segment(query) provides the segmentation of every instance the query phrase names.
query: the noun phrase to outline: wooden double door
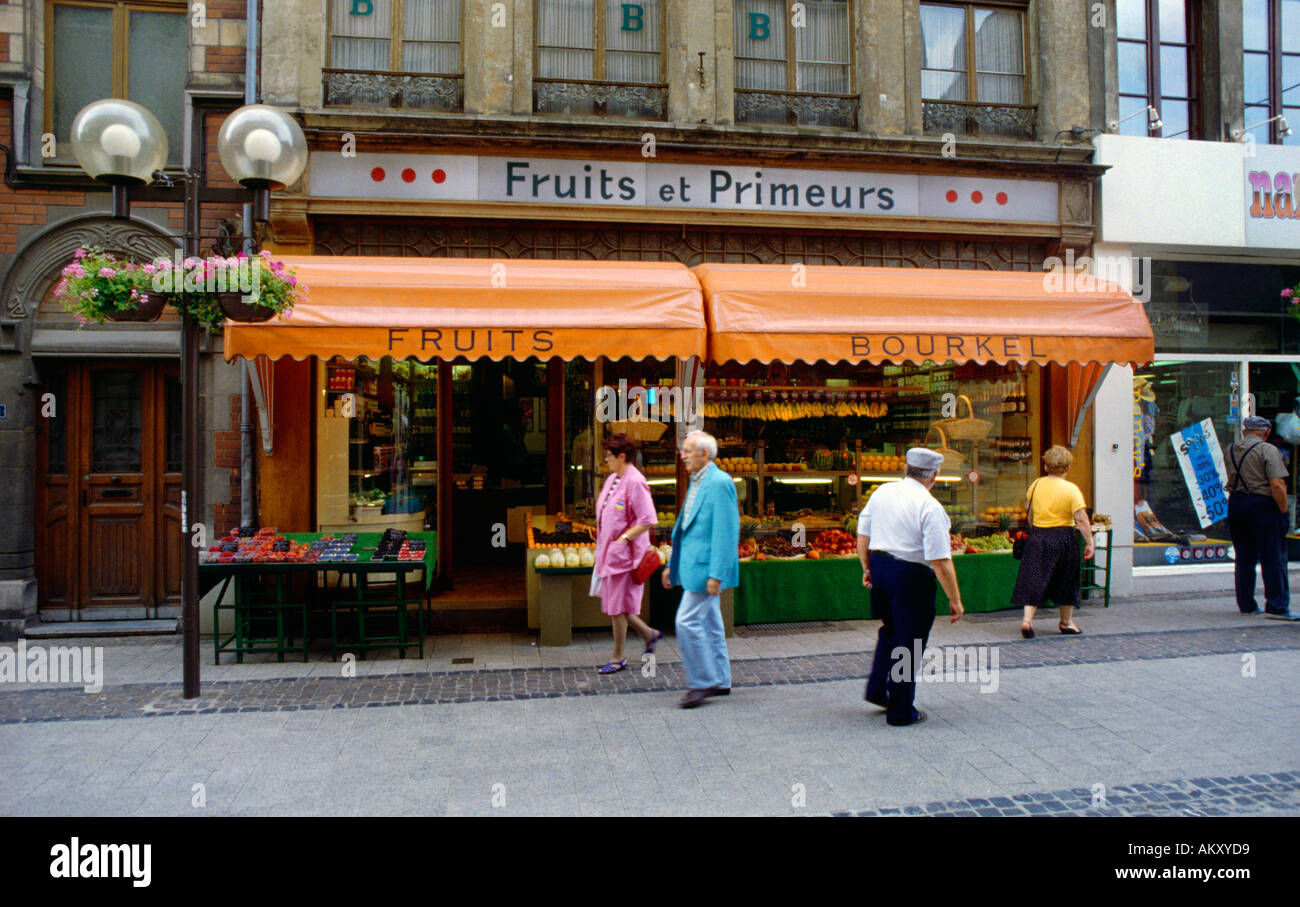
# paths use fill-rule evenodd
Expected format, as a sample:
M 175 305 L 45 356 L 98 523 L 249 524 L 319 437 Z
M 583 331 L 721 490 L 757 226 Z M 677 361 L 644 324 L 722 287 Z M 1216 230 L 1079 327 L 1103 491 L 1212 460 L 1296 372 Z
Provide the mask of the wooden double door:
M 74 620 L 160 617 L 159 607 L 180 606 L 181 568 L 180 500 L 182 455 L 181 390 L 175 362 L 107 360 L 60 363 L 46 368 L 37 421 L 35 556 L 39 604 L 48 619 Z

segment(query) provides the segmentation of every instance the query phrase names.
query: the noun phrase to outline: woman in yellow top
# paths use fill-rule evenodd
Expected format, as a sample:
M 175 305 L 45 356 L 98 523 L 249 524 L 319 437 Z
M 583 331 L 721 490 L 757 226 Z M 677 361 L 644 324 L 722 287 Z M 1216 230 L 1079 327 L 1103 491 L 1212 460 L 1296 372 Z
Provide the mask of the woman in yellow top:
M 1023 606 L 1024 614 L 1021 629 L 1023 638 L 1034 638 L 1032 623 L 1036 610 L 1049 599 L 1060 608 L 1059 630 L 1063 634 L 1075 635 L 1081 632 L 1072 619 L 1074 609 L 1080 602 L 1081 571 L 1082 567 L 1075 531 L 1082 532 L 1085 544 L 1083 559 L 1092 558 L 1094 551 L 1093 536 L 1081 489 L 1064 478 L 1072 462 L 1072 453 L 1060 445 L 1051 447 L 1044 455 L 1043 462 L 1047 475 L 1035 480 L 1026 492 L 1029 500 L 1028 533 L 1013 594 L 1013 605 Z

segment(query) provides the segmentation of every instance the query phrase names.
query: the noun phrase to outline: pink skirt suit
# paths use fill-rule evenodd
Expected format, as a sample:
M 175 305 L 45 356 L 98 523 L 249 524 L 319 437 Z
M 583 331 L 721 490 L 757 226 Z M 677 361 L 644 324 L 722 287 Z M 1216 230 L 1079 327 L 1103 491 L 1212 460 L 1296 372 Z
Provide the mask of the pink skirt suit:
M 612 474 L 607 478 L 597 499 L 597 540 L 594 571 L 601 579 L 601 610 L 608 615 L 630 614 L 639 616 L 643 585 L 634 581 L 631 574 L 651 545 L 650 533 L 644 533 L 629 543 L 617 541 L 620 535 L 638 525 L 656 525 L 657 519 L 649 486 L 644 477 L 635 467 L 629 465 L 621 479 Z

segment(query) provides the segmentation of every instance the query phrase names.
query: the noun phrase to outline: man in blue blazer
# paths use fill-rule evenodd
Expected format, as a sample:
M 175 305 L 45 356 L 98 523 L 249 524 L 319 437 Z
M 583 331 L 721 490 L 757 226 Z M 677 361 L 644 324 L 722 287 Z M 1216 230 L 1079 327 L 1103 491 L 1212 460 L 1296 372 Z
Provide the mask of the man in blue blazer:
M 676 619 L 676 639 L 689 689 L 681 703 L 682 708 L 694 708 L 710 697 L 730 694 L 731 675 L 720 601 L 721 590 L 738 585 L 739 514 L 734 479 L 714 464 L 718 450 L 716 439 L 702 430 L 687 434 L 680 453 L 690 474 L 690 487 L 672 535 L 672 554 L 669 569 L 663 572 L 663 587 L 670 589 L 676 584 L 684 588 Z

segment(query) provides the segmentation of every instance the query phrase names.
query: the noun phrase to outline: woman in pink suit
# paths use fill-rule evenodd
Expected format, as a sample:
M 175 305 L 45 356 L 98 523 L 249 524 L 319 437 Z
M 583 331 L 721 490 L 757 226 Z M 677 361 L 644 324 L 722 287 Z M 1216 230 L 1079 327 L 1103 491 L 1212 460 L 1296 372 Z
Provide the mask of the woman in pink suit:
M 598 588 L 603 613 L 612 616 L 614 643 L 613 658 L 598 669 L 600 674 L 611 674 L 625 669 L 624 645 L 629 622 L 645 643 L 647 652 L 652 652 L 662 633 L 654 630 L 639 617 L 643 586 L 633 579 L 632 573 L 650 546 L 649 533 L 658 522 L 649 487 L 644 477 L 631 463 L 637 449 L 636 443 L 624 433 L 617 433 L 604 442 L 605 466 L 610 473 L 598 497 L 596 510 L 597 532 L 593 587 Z

